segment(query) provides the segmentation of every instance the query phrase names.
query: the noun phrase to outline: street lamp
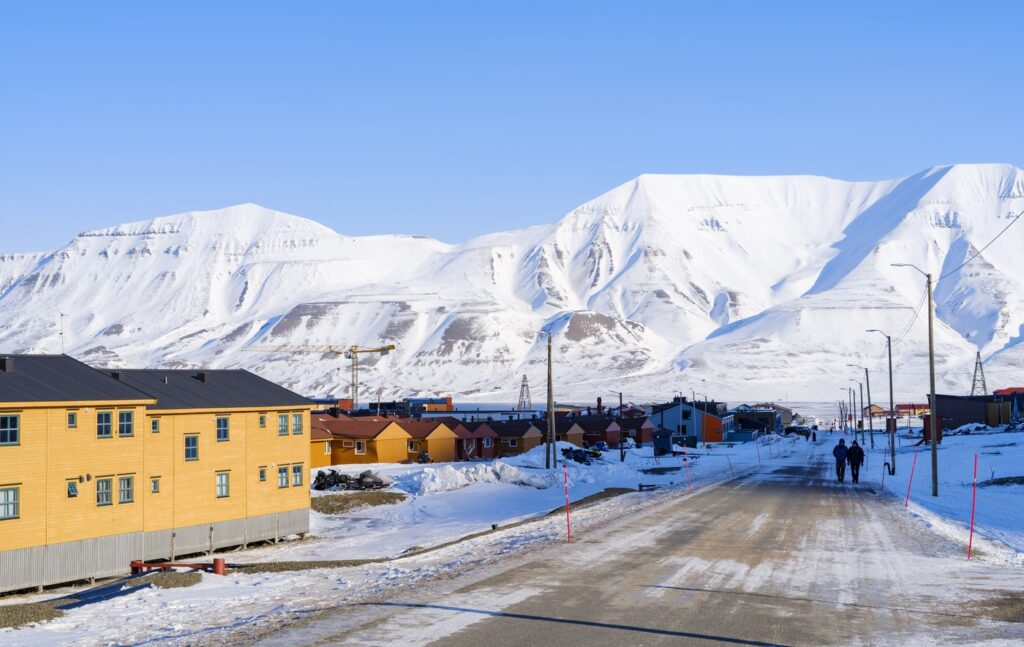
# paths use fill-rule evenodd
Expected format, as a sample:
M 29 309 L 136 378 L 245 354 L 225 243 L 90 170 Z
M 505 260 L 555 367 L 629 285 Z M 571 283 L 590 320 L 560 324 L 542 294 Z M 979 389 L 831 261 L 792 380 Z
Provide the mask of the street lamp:
M 864 404 L 864 394 L 863 383 L 858 380 L 851 378 L 850 381 L 858 383 L 860 397 L 859 400 L 859 408 L 860 412 L 859 417 L 861 437 L 861 442 L 863 442 L 864 420 L 863 412 Z M 853 436 L 855 440 L 857 436 L 857 431 L 855 428 Z M 856 409 L 857 401 L 855 397 L 854 406 Z M 853 393 L 856 397 L 856 392 Z
M 873 431 L 873 416 L 871 395 L 869 373 L 867 368 L 852 364 L 848 364 L 849 367 L 859 368 L 864 370 L 867 395 L 868 424 L 870 436 L 870 445 L 873 450 L 874 448 Z M 862 425 L 862 443 L 863 441 L 863 423 Z M 862 414 L 862 421 L 863 419 L 863 412 Z
M 890 444 L 890 459 L 891 459 L 889 471 L 890 475 L 895 475 L 896 471 L 895 446 L 895 433 L 896 427 L 893 388 L 892 357 L 891 348 L 891 336 L 880 330 L 876 329 L 869 329 L 865 332 L 874 332 L 882 334 L 886 339 L 888 356 L 889 376 L 890 410 L 886 418 L 886 428 L 889 434 Z
M 932 482 L 932 497 L 938 497 L 938 481 L 937 470 L 938 466 L 937 453 L 937 417 L 935 385 L 934 341 L 933 324 L 932 274 L 925 272 L 913 264 L 901 263 L 892 263 L 892 267 L 909 267 L 914 269 L 925 276 L 928 305 L 928 329 L 929 351 L 930 397 L 929 408 L 930 412 L 929 421 L 931 444 Z

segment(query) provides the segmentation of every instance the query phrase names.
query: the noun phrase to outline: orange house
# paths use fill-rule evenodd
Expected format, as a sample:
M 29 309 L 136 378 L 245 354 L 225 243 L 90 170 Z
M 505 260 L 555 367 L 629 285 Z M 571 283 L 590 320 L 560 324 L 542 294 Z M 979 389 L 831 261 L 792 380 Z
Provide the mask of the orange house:
M 444 423 L 433 420 L 419 420 L 402 419 L 394 421 L 409 435 L 407 451 L 407 459 L 416 462 L 421 451 L 426 450 L 432 462 L 452 462 L 456 460 L 456 442 L 458 438 L 455 432 Z

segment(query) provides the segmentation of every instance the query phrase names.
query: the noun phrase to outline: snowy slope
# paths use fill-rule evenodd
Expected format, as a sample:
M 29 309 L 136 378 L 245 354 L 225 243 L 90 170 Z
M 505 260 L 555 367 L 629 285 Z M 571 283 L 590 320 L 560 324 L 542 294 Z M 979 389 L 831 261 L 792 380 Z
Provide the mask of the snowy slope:
M 739 177 L 696 175 L 643 175 L 581 206 L 551 225 L 489 235 L 454 245 L 412 236 L 347 237 L 311 221 L 250 204 L 165 217 L 85 233 L 50 255 L 0 255 L 0 351 L 59 351 L 59 313 L 64 312 L 66 350 L 85 361 L 108 366 L 244 366 L 310 395 L 348 394 L 348 361 L 322 352 L 274 353 L 266 349 L 395 343 L 399 350 L 385 357 L 365 357 L 360 397 L 440 392 L 487 401 L 513 400 L 524 371 L 539 392 L 544 380 L 544 333 L 554 334 L 559 399 L 591 398 L 621 390 L 637 401 L 691 388 L 726 399 L 835 399 L 854 373 L 848 362 L 883 368 L 884 341 L 865 328 L 880 328 L 894 335 L 898 395 L 919 400 L 927 385 L 926 317 L 911 318 L 924 293 L 923 278 L 912 269 L 890 267 L 893 262 L 913 263 L 943 278 L 935 286 L 940 389 L 955 392 L 969 391 L 974 352 L 987 359 L 990 387 L 1024 381 L 1023 225 L 1015 226 L 968 267 L 954 269 L 988 242 L 1024 207 L 1024 172 L 1009 165 L 961 165 L 935 168 L 896 181 L 846 182 L 813 176 Z

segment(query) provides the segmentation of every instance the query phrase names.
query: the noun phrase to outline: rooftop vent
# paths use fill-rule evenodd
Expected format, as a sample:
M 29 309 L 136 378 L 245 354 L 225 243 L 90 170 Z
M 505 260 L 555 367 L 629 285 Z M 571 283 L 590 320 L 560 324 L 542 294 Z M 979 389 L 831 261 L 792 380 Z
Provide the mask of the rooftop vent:
M 169 380 L 167 376 L 163 376 L 161 379 L 162 383 L 164 384 L 168 384 L 169 382 Z
M 0 372 L 10 373 L 14 371 L 14 359 L 9 357 L 0 358 Z
M 208 373 L 204 371 L 205 372 L 198 372 L 196 376 L 198 380 L 202 383 L 207 383 L 208 379 Z
M 115 371 L 111 372 L 111 377 L 116 380 L 120 381 L 122 377 L 122 373 L 119 371 Z

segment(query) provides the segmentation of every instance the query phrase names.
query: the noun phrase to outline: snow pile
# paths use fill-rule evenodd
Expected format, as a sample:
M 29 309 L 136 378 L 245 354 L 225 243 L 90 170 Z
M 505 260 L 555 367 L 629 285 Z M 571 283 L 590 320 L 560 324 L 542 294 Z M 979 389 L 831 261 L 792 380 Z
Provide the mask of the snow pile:
M 398 488 L 411 494 L 422 495 L 458 490 L 476 483 L 503 483 L 512 485 L 544 489 L 552 485 L 552 479 L 541 475 L 529 474 L 515 466 L 499 461 L 491 463 L 481 463 L 459 469 L 450 464 L 440 467 L 424 467 L 422 471 L 402 476 L 395 482 Z

